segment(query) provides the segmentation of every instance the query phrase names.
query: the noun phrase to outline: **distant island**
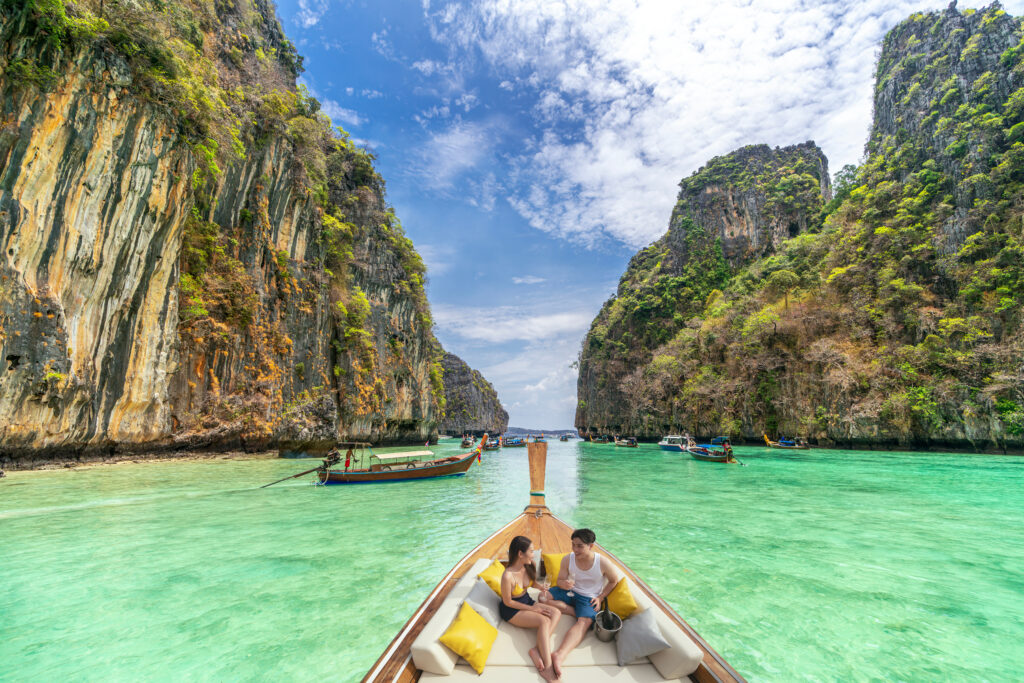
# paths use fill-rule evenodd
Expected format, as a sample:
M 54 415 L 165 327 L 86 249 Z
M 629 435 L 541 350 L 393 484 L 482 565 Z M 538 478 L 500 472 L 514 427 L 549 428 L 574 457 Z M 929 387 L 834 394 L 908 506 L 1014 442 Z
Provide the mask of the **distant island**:
M 552 436 L 560 436 L 565 433 L 573 436 L 577 435 L 577 429 L 547 429 L 531 428 L 509 427 L 504 434 L 508 435 L 521 436 L 537 434 L 542 434 Z

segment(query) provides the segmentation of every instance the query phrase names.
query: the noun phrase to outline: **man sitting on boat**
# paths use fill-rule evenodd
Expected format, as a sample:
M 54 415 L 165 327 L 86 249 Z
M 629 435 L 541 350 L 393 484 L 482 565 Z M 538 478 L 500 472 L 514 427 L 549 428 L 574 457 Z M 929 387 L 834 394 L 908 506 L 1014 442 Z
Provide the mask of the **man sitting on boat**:
M 578 620 L 565 635 L 561 644 L 550 656 L 556 678 L 561 678 L 561 662 L 581 641 L 593 624 L 602 602 L 614 588 L 620 578 L 613 564 L 594 552 L 593 547 L 597 537 L 591 529 L 576 529 L 571 533 L 572 552 L 562 558 L 556 585 L 550 588 L 553 605 L 566 614 L 574 617 Z

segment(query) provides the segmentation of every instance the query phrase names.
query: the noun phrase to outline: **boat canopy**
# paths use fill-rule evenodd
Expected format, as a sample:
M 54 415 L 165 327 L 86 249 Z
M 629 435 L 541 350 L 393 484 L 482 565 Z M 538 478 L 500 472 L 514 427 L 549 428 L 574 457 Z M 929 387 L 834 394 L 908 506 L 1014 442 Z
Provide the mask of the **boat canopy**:
M 414 457 L 420 457 L 433 456 L 434 452 L 427 450 L 422 451 L 415 451 L 384 454 L 373 454 L 373 456 L 379 460 L 393 460 Z

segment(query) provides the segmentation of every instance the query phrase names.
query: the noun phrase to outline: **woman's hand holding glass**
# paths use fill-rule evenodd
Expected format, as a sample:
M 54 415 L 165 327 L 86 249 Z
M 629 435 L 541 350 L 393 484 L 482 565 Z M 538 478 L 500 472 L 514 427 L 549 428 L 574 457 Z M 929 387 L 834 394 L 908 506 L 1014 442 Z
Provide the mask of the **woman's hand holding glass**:
M 545 575 L 544 577 L 538 578 L 536 582 L 536 586 L 540 592 L 540 594 L 538 598 L 539 602 L 547 602 L 551 600 L 551 595 L 549 591 L 550 587 L 550 581 Z

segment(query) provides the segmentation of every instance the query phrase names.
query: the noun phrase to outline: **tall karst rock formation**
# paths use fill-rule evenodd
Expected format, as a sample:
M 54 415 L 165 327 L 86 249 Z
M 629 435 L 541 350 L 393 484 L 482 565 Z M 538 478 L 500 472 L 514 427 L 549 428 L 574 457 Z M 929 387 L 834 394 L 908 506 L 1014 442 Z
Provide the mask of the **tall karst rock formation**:
M 673 423 L 679 406 L 672 399 L 672 387 L 666 385 L 657 400 L 646 384 L 645 369 L 669 362 L 661 347 L 692 327 L 695 318 L 712 294 L 717 297 L 734 271 L 775 250 L 784 240 L 820 226 L 820 210 L 830 196 L 827 159 L 812 142 L 774 150 L 764 145 L 751 146 L 715 159 L 683 182 L 665 236 L 633 257 L 619 284 L 617 292 L 602 308 L 586 337 L 579 361 L 577 429 L 653 437 Z
M 169 447 L 250 447 L 324 443 L 339 436 L 377 441 L 424 440 L 436 432 L 441 386 L 440 356 L 423 287 L 424 266 L 384 198 L 384 185 L 368 154 L 332 128 L 316 102 L 294 83 L 302 61 L 283 34 L 269 1 L 4 0 L 0 5 L 0 95 L 3 109 L 0 121 L 0 355 L 5 361 L 0 387 L 0 451 L 8 458 Z
M 479 372 L 471 368 L 458 356 L 446 352 L 442 360 L 442 366 L 444 371 L 445 403 L 445 416 L 438 426 L 440 432 L 450 435 L 472 434 L 478 436 L 487 433 L 493 437 L 504 433 L 508 425 L 508 414 L 502 405 L 494 388 Z
M 826 444 L 1024 450 L 1024 207 L 1024 48 L 1022 22 L 996 4 L 982 10 L 915 13 L 885 36 L 877 68 L 873 122 L 864 165 L 840 172 L 833 199 L 812 190 L 813 168 L 792 192 L 781 184 L 806 173 L 780 175 L 765 195 L 800 199 L 789 236 L 775 228 L 771 244 L 746 238 L 735 247 L 719 216 L 739 215 L 728 207 L 720 215 L 694 209 L 688 186 L 721 196 L 721 185 L 744 187 L 733 169 L 722 182 L 713 171 L 719 159 L 684 183 L 669 235 L 634 258 L 618 292 L 597 317 L 581 352 L 578 427 L 637 432 L 646 436 L 686 430 L 704 435 L 726 433 L 757 441 L 762 433 L 803 434 Z M 687 251 L 687 242 L 705 245 L 719 237 L 722 250 L 704 248 Z M 666 272 L 664 264 L 683 262 L 689 272 Z M 660 291 L 687 293 L 668 300 Z M 760 210 L 765 225 L 780 225 Z M 686 230 L 676 227 L 683 214 Z

